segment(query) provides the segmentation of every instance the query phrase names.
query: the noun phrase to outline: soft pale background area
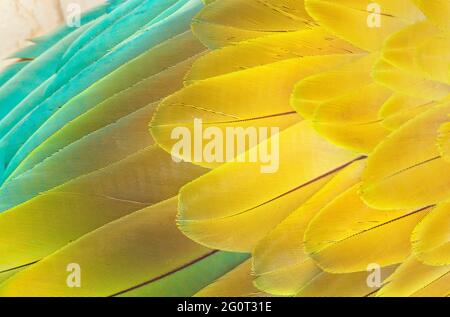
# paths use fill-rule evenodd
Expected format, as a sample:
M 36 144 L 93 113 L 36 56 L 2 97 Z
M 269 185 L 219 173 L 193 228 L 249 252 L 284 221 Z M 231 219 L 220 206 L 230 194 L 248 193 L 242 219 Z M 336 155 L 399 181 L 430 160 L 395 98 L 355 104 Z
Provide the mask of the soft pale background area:
M 104 0 L 0 0 L 0 70 L 15 60 L 6 59 L 17 50 L 29 45 L 28 39 L 43 35 L 53 30 L 58 26 L 64 23 L 67 10 L 68 3 L 76 3 L 81 5 L 82 10 L 86 10 L 91 8 L 104 2 Z

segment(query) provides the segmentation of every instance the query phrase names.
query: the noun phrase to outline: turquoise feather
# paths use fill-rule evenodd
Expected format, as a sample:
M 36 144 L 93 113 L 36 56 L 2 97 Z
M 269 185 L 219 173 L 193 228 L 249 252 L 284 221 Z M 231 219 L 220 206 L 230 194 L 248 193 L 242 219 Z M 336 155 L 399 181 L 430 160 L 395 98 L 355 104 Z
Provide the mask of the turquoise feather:
M 183 32 L 189 28 L 191 20 L 202 6 L 202 2 L 198 0 L 179 0 L 176 4 L 167 8 L 155 22 L 151 16 L 150 22 L 137 30 L 134 34 L 126 38 L 103 57 L 86 67 L 67 82 L 63 80 L 60 88 L 36 106 L 25 117 L 19 116 L 20 120 L 8 132 L 0 141 L 0 147 L 3 151 L 1 159 L 5 170 L 1 179 L 4 180 L 32 150 L 49 136 L 70 120 L 88 109 L 89 105 L 79 105 L 74 116 L 67 117 L 61 116 L 61 120 L 55 125 L 45 125 L 46 121 L 56 112 L 64 109 L 64 104 L 90 86 L 125 63 L 165 40 Z M 61 81 L 57 74 L 50 83 L 46 83 L 29 96 L 35 105 L 36 100 L 32 96 L 46 96 L 50 85 L 55 88 L 55 82 Z M 25 104 L 19 105 L 27 108 L 25 99 Z

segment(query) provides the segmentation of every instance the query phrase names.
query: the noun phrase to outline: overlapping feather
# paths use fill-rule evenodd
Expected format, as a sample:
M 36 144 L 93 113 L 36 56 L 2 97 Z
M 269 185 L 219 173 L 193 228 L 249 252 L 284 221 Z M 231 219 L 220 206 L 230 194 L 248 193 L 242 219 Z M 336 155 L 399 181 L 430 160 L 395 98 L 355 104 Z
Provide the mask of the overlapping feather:
M 84 26 L 75 32 L 61 31 L 30 50 L 34 60 L 8 70 L 1 78 L 0 98 L 6 105 L 0 125 L 4 185 L 0 189 L 0 251 L 0 293 L 4 295 L 97 295 L 150 296 L 154 295 L 241 296 L 449 296 L 449 148 L 449 29 L 450 7 L 446 1 L 398 0 L 378 0 L 380 28 L 367 25 L 369 16 L 376 14 L 363 0 L 214 0 L 200 11 L 200 0 L 183 0 L 164 2 L 131 0 L 125 3 L 113 3 L 86 16 Z M 275 127 L 281 132 L 233 154 L 228 162 L 207 162 L 196 160 L 193 152 L 180 154 L 181 164 L 173 161 L 171 130 L 183 126 L 193 133 L 194 117 L 224 132 L 226 128 Z M 235 162 L 234 158 L 247 156 L 279 140 L 279 169 L 270 174 L 260 173 L 261 162 Z M 87 289 L 68 289 L 62 284 L 65 264 L 78 261 L 85 269 Z M 367 281 L 372 266 L 380 267 L 381 284 L 371 285 Z M 60 269 L 50 279 L 43 278 L 56 267 Z M 25 76 L 39 73 L 40 83 Z M 17 85 L 25 80 L 31 84 L 25 87 Z M 253 257 L 238 267 L 250 253 Z

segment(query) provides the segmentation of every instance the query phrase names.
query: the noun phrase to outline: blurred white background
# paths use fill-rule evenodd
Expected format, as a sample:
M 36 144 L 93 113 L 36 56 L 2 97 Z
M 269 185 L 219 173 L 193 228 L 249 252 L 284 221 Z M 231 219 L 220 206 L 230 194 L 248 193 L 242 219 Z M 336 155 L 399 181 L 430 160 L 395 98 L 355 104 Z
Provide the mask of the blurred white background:
M 68 4 L 73 3 L 79 4 L 84 11 L 104 2 L 104 0 L 0 0 L 0 70 L 15 60 L 6 59 L 17 50 L 30 44 L 28 39 L 43 35 L 53 30 L 58 26 L 64 23 Z

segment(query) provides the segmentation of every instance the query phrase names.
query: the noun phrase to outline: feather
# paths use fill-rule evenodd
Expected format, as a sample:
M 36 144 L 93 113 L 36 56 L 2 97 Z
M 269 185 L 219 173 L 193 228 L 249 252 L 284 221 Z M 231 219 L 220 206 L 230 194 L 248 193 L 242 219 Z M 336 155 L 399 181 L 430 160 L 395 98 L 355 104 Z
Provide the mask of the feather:
M 320 28 L 316 27 L 315 28 L 292 32 L 278 33 L 244 41 L 212 51 L 206 55 L 199 58 L 194 64 L 187 78 L 187 82 L 192 82 L 247 69 L 291 58 L 320 55 L 357 53 L 361 51 L 346 42 L 331 35 Z
M 318 190 L 326 183 L 333 173 L 356 158 L 355 154 L 335 147 L 320 139 L 307 122 L 302 122 L 280 133 L 279 142 L 279 169 L 274 173 L 260 174 L 260 162 L 228 163 L 197 179 L 181 189 L 178 222 L 181 230 L 193 240 L 210 247 L 236 251 L 251 251 L 255 244 L 280 222 Z M 228 187 L 232 182 L 234 187 Z
M 3 137 L 2 141 L 5 147 L 2 160 L 6 166 L 12 160 L 17 164 L 32 150 L 45 139 L 40 136 L 36 138 L 32 137 L 33 133 L 39 128 L 44 130 L 45 137 L 54 132 L 54 126 L 44 124 L 50 116 L 73 97 L 113 70 L 124 64 L 128 61 L 138 56 L 152 47 L 175 35 L 185 31 L 193 15 L 197 12 L 201 5 L 200 0 L 180 0 L 173 7 L 163 8 L 161 15 L 155 7 L 154 13 L 156 17 L 154 22 L 151 15 L 147 17 L 149 25 L 145 25 L 140 28 L 140 23 L 136 24 L 135 34 L 128 37 L 129 32 L 119 33 L 123 37 L 121 43 L 113 47 L 108 53 L 91 63 L 89 59 L 81 70 L 77 66 L 75 73 L 61 70 L 50 84 L 52 87 L 46 87 L 46 91 L 50 93 L 51 97 L 46 93 L 42 95 L 39 89 L 33 92 L 41 97 L 32 111 L 23 118 Z M 27 104 L 15 108 L 20 112 Z M 30 95 L 34 106 L 36 100 Z M 158 2 L 155 6 L 159 7 L 162 3 Z M 13 111 L 9 116 L 15 117 Z
M 376 51 L 381 48 L 386 38 L 390 35 L 410 24 L 424 19 L 423 13 L 413 5 L 410 0 L 399 0 L 395 1 L 387 0 L 379 0 L 375 3 L 379 6 L 379 12 L 370 8 L 367 0 L 342 0 L 338 1 L 322 0 L 305 0 L 305 6 L 309 14 L 322 26 L 331 32 L 355 45 L 368 51 Z M 375 25 L 371 26 L 368 20 L 371 14 L 376 16 L 379 20 L 379 26 Z
M 243 128 L 252 127 L 277 128 L 281 131 L 297 123 L 300 119 L 290 105 L 290 96 L 294 85 L 300 79 L 352 58 L 350 55 L 324 55 L 290 59 L 206 79 L 187 86 L 182 90 L 165 99 L 159 107 L 151 123 L 151 132 L 157 143 L 169 153 L 180 140 L 172 137 L 173 128 L 186 128 L 190 131 L 190 135 L 196 135 L 194 128 L 194 119 L 201 119 L 204 125 L 217 127 L 226 136 L 226 128 Z M 181 159 L 210 168 L 214 168 L 222 164 L 225 160 L 211 162 L 195 159 L 195 138 L 192 138 L 189 142 L 191 150 L 180 153 L 172 153 Z M 226 153 L 228 160 L 247 150 L 251 147 L 250 141 L 241 149 L 237 148 L 227 151 L 225 141 L 220 153 Z M 241 88 L 245 86 L 245 91 Z
M 389 134 L 389 130 L 383 126 L 381 122 L 369 122 L 371 123 L 366 123 L 350 125 L 347 126 L 343 124 L 325 123 L 321 123 L 315 124 L 315 128 L 318 133 L 328 140 L 337 145 L 363 154 L 368 153 L 382 140 Z
M 365 0 L 168 0 L 113 0 L 84 16 L 80 29 L 63 28 L 14 55 L 23 59 L 0 75 L 0 248 L 0 294 L 7 296 L 267 296 L 449 296 L 448 247 L 449 145 L 450 48 L 447 5 L 440 0 L 380 0 L 373 4 Z M 244 147 L 205 143 L 215 136 L 227 136 L 228 127 L 247 134 L 252 129 L 263 135 L 244 143 Z M 67 264 L 81 264 L 83 288 L 67 288 Z M 182 152 L 174 153 L 176 128 L 194 137 Z M 371 263 L 381 267 L 382 281 L 372 287 L 368 281 Z M 198 157 L 208 150 L 216 159 Z M 271 158 L 255 158 L 271 149 Z
M 248 258 L 248 254 L 235 253 L 212 251 L 205 256 L 188 263 L 181 267 L 181 270 L 175 272 L 157 281 L 145 282 L 140 285 L 136 288 L 115 295 L 115 296 L 126 297 L 180 297 L 197 296 L 196 292 L 214 284 L 218 278 L 225 276 L 230 270 L 233 271 L 235 267 Z
M 311 282 L 316 277 L 323 272 L 315 263 L 311 258 L 306 257 L 303 261 L 296 263 L 292 265 L 268 272 L 260 274 L 255 278 L 254 284 L 261 290 L 277 296 L 295 296 L 301 288 Z
M 395 130 L 405 123 L 427 110 L 436 105 L 436 102 L 426 99 L 417 98 L 405 95 L 399 93 L 395 93 L 384 103 L 380 110 L 379 115 L 383 120 L 382 123 L 385 127 L 391 130 Z
M 210 48 L 216 48 L 236 43 L 245 40 L 272 34 L 278 32 L 290 32 L 305 29 L 314 26 L 308 14 L 306 13 L 303 0 L 293 2 L 288 0 L 229 0 L 227 1 L 215 1 L 210 4 L 193 19 L 192 27 L 194 32 L 205 45 Z M 239 15 L 235 15 L 238 11 Z
M 331 142 L 335 144 L 358 152 L 367 153 L 371 152 L 375 146 L 387 136 L 390 131 L 384 127 L 378 115 L 380 109 L 386 101 L 392 95 L 391 91 L 377 84 L 372 83 L 343 96 L 332 99 L 321 104 L 315 112 L 313 120 L 316 131 Z
M 448 203 L 442 203 L 435 208 L 427 217 L 425 217 L 415 229 L 411 237 L 414 253 L 414 254 L 418 259 L 426 264 L 438 266 L 445 265 L 450 265 L 450 239 L 449 235 L 450 227 L 450 211 Z
M 253 252 L 253 269 L 255 273 L 255 284 L 261 289 L 273 294 L 282 295 L 295 295 L 303 283 L 307 282 L 311 277 L 321 272 L 317 265 L 310 260 L 309 256 L 305 253 L 304 246 L 303 237 L 309 223 L 320 210 L 332 201 L 335 197 L 353 185 L 360 181 L 361 174 L 365 166 L 365 160 L 360 160 L 351 164 L 335 174 L 333 178 L 308 200 L 279 224 L 258 243 Z
M 450 187 L 446 178 L 440 176 L 450 172 L 450 164 L 441 158 L 436 143 L 439 127 L 448 120 L 450 103 L 443 103 L 432 108 L 405 124 L 395 131 L 379 145 L 369 157 L 367 167 L 364 173 L 362 188 L 362 197 L 366 203 L 377 209 L 417 209 L 438 203 L 448 198 Z
M 100 296 L 125 295 L 129 292 L 139 292 L 138 287 L 144 288 L 147 295 L 155 294 L 177 296 L 189 296 L 244 260 L 247 255 L 235 255 L 216 252 L 197 245 L 182 235 L 177 229 L 174 221 L 176 214 L 177 199 L 175 197 L 154 206 L 140 210 L 128 216 L 124 217 L 86 235 L 32 266 L 16 274 L 0 286 L 0 295 L 5 296 Z M 69 263 L 76 263 L 81 267 L 81 288 L 69 288 L 66 283 L 67 273 L 66 267 Z M 194 283 L 181 283 L 193 275 L 197 277 Z M 198 278 L 198 270 L 202 270 L 202 278 Z
M 107 76 L 73 99 L 62 109 L 48 120 L 56 125 L 60 116 L 73 119 L 42 144 L 29 156 L 22 163 L 13 175 L 30 168 L 56 151 L 87 134 L 101 128 L 125 115 L 165 96 L 179 87 L 179 83 L 192 62 L 192 58 L 204 50 L 203 46 L 194 38 L 191 32 L 187 31 L 172 38 L 156 46 Z M 174 85 L 166 85 L 165 80 L 172 81 Z
M 15 268 L 9 270 L 1 271 L 0 274 L 0 285 L 5 281 L 16 274 L 32 264 L 28 264 L 30 265 L 27 265 Z
M 413 73 L 421 73 L 416 61 L 417 51 L 417 46 L 418 46 L 431 37 L 439 33 L 439 30 L 427 21 L 421 21 L 421 22 L 408 26 L 388 37 L 382 49 L 382 58 L 394 66 Z
M 450 14 L 450 4 L 445 0 L 437 0 L 433 1 L 421 0 L 414 0 L 418 6 L 424 13 L 430 21 L 445 31 L 450 31 L 450 23 L 448 17 Z
M 172 67 L 167 66 L 172 62 L 176 63 L 187 56 L 177 52 L 174 57 L 166 56 L 167 64 L 160 65 L 161 61 L 154 66 L 156 74 L 151 69 L 154 54 L 149 54 L 143 61 L 148 63 L 138 62 L 133 68 L 144 68 L 150 73 L 148 78 L 144 78 L 101 102 L 95 107 L 75 119 L 48 139 L 35 150 L 31 154 L 16 170 L 0 190 L 0 197 L 5 197 L 0 204 L 0 209 L 7 209 L 32 197 L 36 194 L 49 189 L 71 179 L 103 167 L 136 152 L 145 147 L 151 145 L 153 141 L 148 132 L 148 122 L 157 106 L 154 102 L 182 87 L 182 79 L 192 62 L 192 58 L 181 62 Z M 112 93 L 107 89 L 99 89 L 90 90 L 87 95 L 76 97 L 66 109 L 72 112 L 81 111 L 81 105 L 87 104 L 93 95 L 98 96 L 97 92 Z M 124 73 L 129 75 L 125 78 L 131 78 L 132 70 L 131 64 L 127 69 L 119 70 L 119 74 L 110 78 L 109 82 L 121 81 Z M 189 56 L 192 52 L 187 49 L 190 37 L 188 33 L 186 38 L 182 37 L 177 45 L 185 45 L 185 53 Z M 76 163 L 69 158 L 78 157 Z M 193 54 L 197 49 L 194 44 Z M 108 142 L 114 138 L 115 142 Z M 106 82 L 104 86 L 108 87 Z
M 368 153 L 390 132 L 382 124 L 378 114 L 379 110 L 387 99 L 392 95 L 391 91 L 375 83 L 371 76 L 372 67 L 377 58 L 377 54 L 365 55 L 352 54 L 353 60 L 340 66 L 303 79 L 296 86 L 292 96 L 292 105 L 303 117 L 311 120 L 317 132 L 334 144 L 362 153 Z
M 450 55 L 446 54 L 450 45 L 450 40 L 448 36 L 432 25 L 427 20 L 410 26 L 391 36 L 386 42 L 383 48 L 383 59 L 395 66 L 403 69 L 409 72 L 418 74 L 426 77 L 429 79 L 443 83 L 450 84 L 450 80 L 448 70 L 450 62 Z
M 368 274 L 367 272 L 360 272 L 345 274 L 333 274 L 322 272 L 313 279 L 300 290 L 296 295 L 298 297 L 367 297 L 372 296 L 378 292 L 380 288 L 376 286 L 370 287 L 367 282 Z M 391 275 L 395 268 L 395 266 L 381 268 L 381 279 L 385 279 Z
M 449 122 L 442 124 L 439 128 L 439 132 L 437 141 L 440 154 L 441 154 L 442 158 L 448 162 L 450 162 L 450 122 Z
M 73 143 L 46 159 L 41 163 L 7 183 L 0 189 L 1 209 L 6 210 L 30 199 L 39 194 L 73 179 L 97 170 L 153 145 L 153 140 L 147 137 L 148 119 L 156 106 L 154 103 L 128 116 Z M 80 158 L 74 161 L 74 157 Z M 110 140 L 116 141 L 111 144 Z
M 259 291 L 253 284 L 253 278 L 251 274 L 251 260 L 248 260 L 243 263 L 217 280 L 195 294 L 195 297 L 266 297 L 271 295 Z
M 429 99 L 435 101 L 439 101 L 450 95 L 450 86 L 446 84 L 434 81 L 420 74 L 405 71 L 397 68 L 385 60 L 381 59 L 375 64 L 372 75 L 375 81 L 380 84 L 387 87 L 397 93 L 399 93 L 416 98 L 423 99 Z
M 3 137 L 31 108 L 36 105 L 55 91 L 52 87 L 51 83 L 56 80 L 56 75 L 61 65 L 56 61 L 63 60 L 67 50 L 69 50 L 73 42 L 76 42 L 78 38 L 84 39 L 93 37 L 97 34 L 92 34 L 91 29 L 97 29 L 99 25 L 105 28 L 111 25 L 117 17 L 127 13 L 136 7 L 138 1 L 133 0 L 115 8 L 110 13 L 103 15 L 97 19 L 73 32 L 51 50 L 31 65 L 33 72 L 28 68 L 26 74 L 24 71 L 22 76 L 16 76 L 15 81 L 8 83 L 7 88 L 3 87 L 2 92 L 6 92 L 5 108 L 1 114 L 8 115 L 0 121 L 0 136 Z M 24 88 L 19 84 L 24 77 L 31 83 Z M 91 58 L 87 56 L 81 59 L 81 61 Z M 27 77 L 36 73 L 37 77 Z M 11 93 L 10 87 L 14 89 L 14 94 Z M 36 90 L 41 93 L 38 97 L 36 93 Z M 39 88 L 41 81 L 45 83 Z M 28 103 L 23 101 L 28 99 Z M 88 37 L 84 36 L 87 32 Z M 99 53 L 103 52 L 100 49 Z
M 73 32 L 75 28 L 66 25 L 58 29 L 52 33 L 46 35 L 39 38 L 35 38 L 31 40 L 33 44 L 17 52 L 9 58 L 19 58 L 21 62 L 17 62 L 7 68 L 0 73 L 0 87 L 14 77 L 17 73 L 31 62 L 59 43 L 63 39 Z M 107 3 L 97 7 L 83 14 L 80 19 L 80 27 L 88 24 L 114 8 L 116 4 Z M 34 82 L 30 81 L 31 85 Z
M 291 104 L 302 117 L 312 120 L 317 109 L 324 102 L 329 101 L 342 96 L 367 85 L 372 83 L 373 81 L 368 72 L 376 58 L 376 55 L 356 54 L 350 54 L 340 63 L 335 63 L 328 69 L 300 80 L 295 87 L 292 94 Z M 327 86 L 327 89 L 322 88 Z
M 380 110 L 379 115 L 381 118 L 385 119 L 403 112 L 407 110 L 413 109 L 432 102 L 433 101 L 429 99 L 425 99 L 417 98 L 413 97 L 399 93 L 395 93 L 385 102 Z
M 84 32 L 89 25 L 84 25 L 64 38 L 35 59 L 32 63 L 28 63 L 2 86 L 0 88 L 0 101 L 2 105 L 0 112 L 1 119 L 0 124 L 4 125 L 5 117 L 22 102 L 30 97 L 30 95 L 35 89 L 44 88 L 47 83 L 47 81 L 57 70 L 57 65 L 54 61 L 60 59 L 72 41 L 73 41 Z
M 3 251 L 1 256 L 0 271 L 6 270 L 38 260 L 57 250 L 77 238 L 107 223 L 150 205 L 157 203 L 176 195 L 182 185 L 202 174 L 205 170 L 188 163 L 177 163 L 173 161 L 170 155 L 154 145 L 146 148 L 118 162 L 49 190 L 20 205 L 0 214 L 0 247 Z M 13 242 L 9 237 L 15 236 Z
M 437 81 L 450 84 L 450 44 L 450 36 L 447 34 L 439 34 L 427 40 L 417 50 L 416 62 L 424 73 L 428 74 L 432 78 Z
M 430 296 L 434 297 L 441 296 L 449 296 L 450 292 L 450 266 L 430 266 L 420 262 L 412 256 L 400 266 L 396 270 L 386 281 L 386 285 L 377 293 L 377 296 L 384 297 L 404 297 L 408 296 L 417 297 L 425 297 Z
M 429 208 L 406 211 L 402 210 L 385 212 L 373 209 L 364 204 L 358 195 L 359 183 L 339 196 L 323 209 L 319 213 L 310 223 L 305 233 L 305 250 L 323 270 L 333 273 L 346 273 L 364 271 L 374 262 L 383 267 L 400 263 L 408 257 L 411 252 L 410 235 L 417 224 L 429 212 Z

